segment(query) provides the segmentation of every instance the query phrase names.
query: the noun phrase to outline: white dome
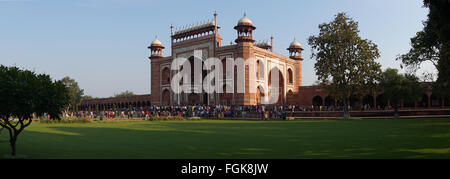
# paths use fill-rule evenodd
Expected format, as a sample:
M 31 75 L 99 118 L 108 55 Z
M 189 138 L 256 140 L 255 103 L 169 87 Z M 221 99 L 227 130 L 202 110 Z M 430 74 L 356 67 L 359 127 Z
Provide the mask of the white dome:
M 156 38 L 152 41 L 151 45 L 162 45 L 161 41 L 160 41 Z
M 252 21 L 244 15 L 238 22 L 238 25 L 244 23 L 252 24 Z
M 290 45 L 290 47 L 301 47 L 301 44 L 299 42 L 294 39 L 294 40 Z

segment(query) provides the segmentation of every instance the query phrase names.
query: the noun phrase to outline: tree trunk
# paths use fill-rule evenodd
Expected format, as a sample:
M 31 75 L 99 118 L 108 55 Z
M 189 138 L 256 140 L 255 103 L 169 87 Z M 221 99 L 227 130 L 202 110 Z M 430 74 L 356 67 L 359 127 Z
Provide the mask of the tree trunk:
M 398 110 L 398 105 L 399 104 L 395 103 L 394 108 L 394 118 L 397 119 L 398 119 L 399 115 Z
M 17 136 L 13 135 L 14 136 L 10 136 L 10 141 L 11 151 L 11 155 L 14 156 L 16 155 L 16 144 Z
M 344 115 L 344 120 L 350 119 L 349 109 L 348 108 L 347 101 L 347 97 L 344 97 L 343 100 L 344 109 L 343 107 Z
M 25 127 L 29 126 L 31 124 L 32 120 L 31 118 L 27 119 L 25 119 L 21 117 L 18 122 L 19 124 L 14 125 L 9 122 L 8 119 L 3 119 L 3 121 L 7 124 L 1 126 L 7 129 L 8 129 L 10 138 L 9 142 L 11 147 L 11 155 L 14 156 L 16 155 L 16 142 L 19 134 L 23 131 Z M 27 120 L 29 121 L 25 124 L 23 123 L 24 119 L 26 122 Z M 19 127 L 19 129 L 15 128 L 18 127 Z

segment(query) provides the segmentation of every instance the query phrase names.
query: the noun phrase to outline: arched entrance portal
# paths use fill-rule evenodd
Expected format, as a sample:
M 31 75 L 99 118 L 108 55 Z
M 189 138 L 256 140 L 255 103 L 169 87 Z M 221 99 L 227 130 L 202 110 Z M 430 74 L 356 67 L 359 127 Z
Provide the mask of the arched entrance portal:
M 226 105 L 231 105 L 232 103 L 233 94 L 232 91 L 228 91 L 226 90 L 227 86 L 225 85 L 223 85 L 223 93 L 220 93 L 219 96 L 221 103 L 221 104 Z M 231 88 L 231 86 L 228 87 Z
M 314 107 L 322 106 L 323 104 L 323 102 L 322 97 L 318 96 L 315 96 L 313 99 L 312 103 Z
M 168 91 L 167 89 L 163 91 L 162 95 L 162 99 L 161 104 L 164 105 L 169 105 L 170 103 L 170 94 L 169 89 Z
M 433 93 L 430 97 L 431 107 L 441 107 L 442 105 L 442 99 L 438 96 L 434 94 Z
M 272 74 L 277 73 L 278 73 L 278 99 L 276 103 L 273 105 L 284 105 L 285 100 L 285 96 L 284 79 L 283 74 L 282 74 L 280 69 L 276 67 L 271 70 L 270 70 L 268 78 L 268 85 L 271 89 L 276 86 L 274 85 L 272 85 Z M 271 91 L 269 94 L 270 95 L 272 95 Z
M 190 93 L 188 97 L 188 103 L 191 104 L 199 104 L 200 102 L 200 96 L 198 94 L 194 93 Z
M 204 65 L 205 65 L 203 60 L 201 59 L 196 59 L 192 56 L 188 58 L 188 62 L 190 63 L 191 69 L 191 89 L 203 89 L 202 85 L 204 85 L 199 81 L 201 81 L 205 78 L 207 74 L 207 70 L 205 70 Z M 209 95 L 205 92 L 201 92 L 203 93 L 188 93 L 188 99 L 187 103 L 192 105 L 195 104 L 199 104 L 203 103 L 204 104 L 208 104 L 208 99 Z M 195 73 L 195 61 L 199 61 L 200 60 L 201 62 L 201 67 L 199 67 L 203 70 L 198 71 L 202 73 Z M 198 81 L 196 81 L 201 83 L 195 84 L 195 78 L 199 80 Z

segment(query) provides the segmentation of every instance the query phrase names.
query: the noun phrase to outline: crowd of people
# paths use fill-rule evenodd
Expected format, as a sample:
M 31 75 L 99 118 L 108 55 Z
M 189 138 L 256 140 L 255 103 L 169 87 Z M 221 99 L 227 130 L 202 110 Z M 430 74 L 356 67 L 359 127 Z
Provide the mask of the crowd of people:
M 123 108 L 104 110 L 96 110 L 98 111 L 90 110 L 68 111 L 62 113 L 60 117 L 74 117 L 95 119 L 133 119 L 137 118 L 148 119 L 152 117 L 176 117 L 187 118 L 191 117 L 210 118 L 260 118 L 265 120 L 285 118 L 295 112 L 307 112 L 330 111 L 343 111 L 343 106 L 322 106 L 300 107 L 298 105 L 278 106 L 271 106 L 257 105 L 249 106 L 227 105 L 218 105 L 214 106 L 204 105 L 167 106 L 154 106 L 140 107 Z M 358 109 L 366 111 L 372 109 L 370 105 L 363 105 Z M 50 117 L 47 115 L 42 116 L 45 118 Z M 348 110 L 353 110 L 350 105 Z
M 95 111 L 83 110 L 76 112 L 66 112 L 61 115 L 64 116 L 73 116 L 96 119 L 100 117 L 104 119 L 125 119 L 140 118 L 147 119 L 151 117 L 178 117 L 187 118 L 191 117 L 210 118 L 247 118 L 249 113 L 266 113 L 269 115 L 265 118 L 280 118 L 282 115 L 283 107 L 276 107 L 254 106 L 235 106 L 219 105 L 215 106 L 201 105 L 190 105 L 186 106 L 157 106 L 141 107 L 125 108 L 113 110 L 112 109 Z
M 285 107 L 279 106 L 275 107 L 257 106 L 238 106 L 218 105 L 214 106 L 204 105 L 188 105 L 184 106 L 153 106 L 143 107 L 121 108 L 115 110 L 111 109 L 107 110 L 101 110 L 95 111 L 91 110 L 67 111 L 62 113 L 60 117 L 75 117 L 97 119 L 129 119 L 138 118 L 147 119 L 153 117 L 176 117 L 187 118 L 191 117 L 210 118 L 244 118 L 251 117 L 253 118 L 261 116 L 255 116 L 255 114 L 261 114 L 262 118 L 269 119 L 278 118 L 282 118 L 283 114 L 288 110 L 294 110 L 293 106 Z M 43 118 L 47 117 L 45 114 Z

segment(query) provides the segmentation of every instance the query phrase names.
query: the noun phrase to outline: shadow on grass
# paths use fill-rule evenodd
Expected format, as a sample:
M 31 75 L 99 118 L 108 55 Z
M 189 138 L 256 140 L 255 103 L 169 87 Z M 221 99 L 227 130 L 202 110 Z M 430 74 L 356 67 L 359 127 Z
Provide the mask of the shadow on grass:
M 52 125 L 38 124 L 28 129 L 18 138 L 18 153 L 25 155 L 29 158 L 161 158 L 165 159 L 178 158 L 255 158 L 259 159 L 282 158 L 423 158 L 450 158 L 449 141 L 450 137 L 448 128 L 434 125 L 405 125 L 415 123 L 391 121 L 383 122 L 376 121 L 308 122 L 254 122 L 226 121 L 218 122 L 214 121 L 194 122 L 150 122 L 133 122 L 109 124 L 94 123 L 81 125 Z M 0 157 L 10 152 L 9 145 L 5 143 L 0 143 Z

